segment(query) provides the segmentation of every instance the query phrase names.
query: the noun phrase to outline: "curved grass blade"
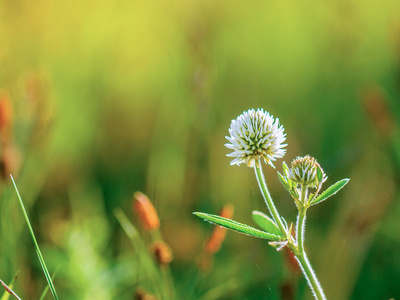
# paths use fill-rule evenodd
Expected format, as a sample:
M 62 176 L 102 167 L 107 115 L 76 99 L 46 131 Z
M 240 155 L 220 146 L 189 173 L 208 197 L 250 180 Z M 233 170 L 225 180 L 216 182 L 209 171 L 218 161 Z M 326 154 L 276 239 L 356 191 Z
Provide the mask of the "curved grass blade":
M 350 179 L 343 179 L 339 181 L 332 185 L 327 189 L 320 195 L 311 202 L 310 205 L 314 205 L 319 203 L 325 200 L 335 194 L 347 184 Z
M 17 194 L 22 211 L 29 230 L 35 246 L 36 252 L 38 257 L 45 276 L 50 289 L 52 293 L 54 299 L 57 300 L 59 299 L 56 292 L 54 285 L 48 270 L 45 263 L 44 259 L 42 255 L 38 244 L 31 225 L 26 211 L 20 195 L 17 187 L 13 178 L 11 174 L 10 175 L 10 176 Z
M 270 233 L 259 230 L 247 225 L 228 219 L 215 215 L 197 212 L 192 214 L 194 214 L 199 217 L 204 219 L 209 222 L 226 228 L 231 229 L 240 233 L 260 238 L 271 240 L 281 240 L 281 237 Z
M 253 211 L 252 213 L 252 217 L 255 223 L 266 232 L 275 235 L 279 236 L 283 238 L 285 237 L 285 236 L 280 230 L 275 222 L 269 217 L 263 213 L 258 211 Z

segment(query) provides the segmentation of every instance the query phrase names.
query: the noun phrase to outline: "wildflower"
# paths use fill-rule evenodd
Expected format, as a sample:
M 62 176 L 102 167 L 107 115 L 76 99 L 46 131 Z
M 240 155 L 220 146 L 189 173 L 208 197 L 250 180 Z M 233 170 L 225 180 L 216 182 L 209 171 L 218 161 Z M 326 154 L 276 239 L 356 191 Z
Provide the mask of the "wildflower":
M 324 172 L 319 164 L 315 158 L 314 158 L 307 155 L 303 157 L 298 157 L 292 161 L 291 166 L 289 170 L 289 179 L 298 184 L 314 188 L 316 188 L 319 184 L 324 182 L 327 178 Z M 321 180 L 318 179 L 318 173 L 322 174 L 321 175 Z
M 266 163 L 274 167 L 273 161 L 284 156 L 286 151 L 284 148 L 287 145 L 282 143 L 286 140 L 283 126 L 279 124 L 279 119 L 274 117 L 262 109 L 256 110 L 252 109 L 238 116 L 236 120 L 232 120 L 229 131 L 230 135 L 226 137 L 230 143 L 224 145 L 228 148 L 235 151 L 226 155 L 230 157 L 234 157 L 230 164 L 233 165 L 239 165 L 242 163 L 246 163 L 248 167 L 253 167 L 255 163 L 257 163 L 259 157 L 262 157 Z
M 170 248 L 166 243 L 162 241 L 154 242 L 151 248 L 153 254 L 156 260 L 159 265 L 168 265 L 173 260 L 173 256 Z
M 151 231 L 158 229 L 160 225 L 159 219 L 157 213 L 157 212 L 152 204 L 146 195 L 140 192 L 136 192 L 134 195 L 134 201 L 133 205 L 136 212 L 140 220 L 142 225 L 146 230 Z

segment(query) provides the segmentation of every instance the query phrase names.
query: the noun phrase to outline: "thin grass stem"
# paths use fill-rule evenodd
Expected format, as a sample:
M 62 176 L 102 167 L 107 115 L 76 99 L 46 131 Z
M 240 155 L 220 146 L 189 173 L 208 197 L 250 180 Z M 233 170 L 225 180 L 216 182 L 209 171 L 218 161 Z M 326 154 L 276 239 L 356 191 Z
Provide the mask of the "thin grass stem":
M 44 299 L 48 292 L 49 288 L 48 284 L 43 291 L 39 299 L 40 300 L 44 300 Z M 59 268 L 59 265 L 53 274 L 51 278 L 53 281 Z
M 56 292 L 55 287 L 52 280 L 46 265 L 38 244 L 34 233 L 26 211 L 22 200 L 15 182 L 11 174 L 10 175 L 10 176 L 17 194 L 22 211 L 29 230 L 34 243 L 37 255 L 48 284 L 51 291 L 54 299 L 57 300 L 59 299 Z
M 1 280 L 0 279 L 0 284 L 3 286 L 7 293 L 9 293 L 11 295 L 15 298 L 19 300 L 21 300 L 13 290 L 9 287 Z

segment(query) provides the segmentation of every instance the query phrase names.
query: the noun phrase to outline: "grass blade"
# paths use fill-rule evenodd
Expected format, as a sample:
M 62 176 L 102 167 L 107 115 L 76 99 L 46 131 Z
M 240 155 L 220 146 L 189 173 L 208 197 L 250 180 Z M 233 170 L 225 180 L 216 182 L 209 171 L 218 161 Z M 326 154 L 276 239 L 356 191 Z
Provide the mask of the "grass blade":
M 13 289 L 13 286 L 17 278 L 20 271 L 18 269 L 10 283 L 8 284 L 8 288 L 11 289 Z M 1 300 L 8 300 L 10 295 L 11 295 L 7 290 L 6 288 L 6 290 L 0 299 Z M 4 287 L 4 282 L 2 284 Z M 13 296 L 15 297 L 14 294 Z
M 39 247 L 35 236 L 31 225 L 26 211 L 20 195 L 18 189 L 14 180 L 11 174 L 10 175 L 10 176 L 17 194 L 20 205 L 24 215 L 24 217 L 28 227 L 35 246 L 36 252 L 38 257 L 48 284 L 51 291 L 55 300 L 59 299 L 56 292 L 55 288 L 50 275 L 47 268 L 44 260 Z
M 5 284 L 2 280 L 0 280 L 0 284 L 3 286 L 6 291 L 7 294 L 8 292 L 8 296 L 6 297 L 3 295 L 2 300 L 3 298 L 8 299 L 9 294 L 10 295 L 11 295 L 15 298 L 19 300 L 21 300 L 10 287 Z
M 39 300 L 43 300 L 45 297 L 49 289 L 49 285 L 47 285 L 43 291 L 39 299 Z M 53 281 L 59 268 L 59 265 L 53 274 L 53 276 L 51 278 Z

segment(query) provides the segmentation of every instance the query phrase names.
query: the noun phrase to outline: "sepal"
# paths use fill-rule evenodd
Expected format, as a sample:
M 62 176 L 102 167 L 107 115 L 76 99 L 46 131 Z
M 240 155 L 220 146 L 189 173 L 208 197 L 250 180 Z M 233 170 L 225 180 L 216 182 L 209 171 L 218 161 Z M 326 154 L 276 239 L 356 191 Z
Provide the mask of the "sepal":
M 288 241 L 286 240 L 282 241 L 272 241 L 268 242 L 269 245 L 273 247 L 278 251 L 281 251 L 288 243 Z

